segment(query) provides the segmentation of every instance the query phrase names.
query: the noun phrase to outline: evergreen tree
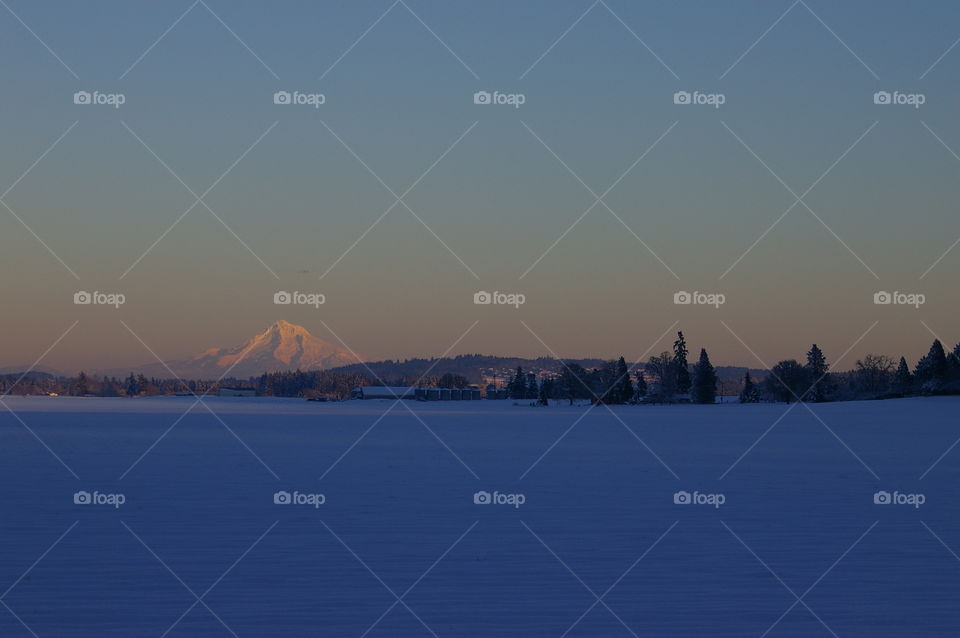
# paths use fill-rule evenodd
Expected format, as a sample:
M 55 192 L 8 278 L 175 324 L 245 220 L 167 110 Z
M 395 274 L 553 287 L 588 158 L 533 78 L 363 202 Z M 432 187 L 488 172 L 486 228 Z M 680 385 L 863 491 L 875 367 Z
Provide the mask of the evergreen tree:
M 807 362 L 806 366 L 810 379 L 811 384 L 804 398 L 816 402 L 826 401 L 827 389 L 829 385 L 828 376 L 828 366 L 825 357 L 819 347 L 814 343 L 807 355 Z
M 636 372 L 636 388 L 634 398 L 635 402 L 640 402 L 646 397 L 647 391 L 647 385 L 643 375 L 643 371 L 638 369 Z
M 129 397 L 133 397 L 139 395 L 141 390 L 139 386 L 138 380 L 136 376 L 131 372 L 127 379 L 125 384 L 126 388 L 126 395 Z
M 552 396 L 554 388 L 554 380 L 547 378 L 542 381 L 540 385 L 537 404 L 543 406 L 549 406 L 549 400 Z
M 678 339 L 673 343 L 674 357 L 673 361 L 675 368 L 676 381 L 675 385 L 677 394 L 685 394 L 689 392 L 691 387 L 691 378 L 687 359 L 688 351 L 683 333 L 678 331 Z
M 75 390 L 75 396 L 85 396 L 89 391 L 89 383 L 88 378 L 85 372 L 81 371 L 78 376 L 76 383 Z
M 693 402 L 701 404 L 712 404 L 716 402 L 716 392 L 717 376 L 714 368 L 709 360 L 706 350 L 702 348 L 698 362 L 694 367 L 694 375 L 692 397 Z
M 622 355 L 617 362 L 616 375 L 618 390 L 614 392 L 618 395 L 618 403 L 627 403 L 631 401 L 634 395 L 634 391 L 627 365 Z
M 508 394 L 511 399 L 524 399 L 527 391 L 526 384 L 526 379 L 521 366 L 517 366 L 515 375 L 508 385 Z
M 754 403 L 759 401 L 759 393 L 752 379 L 748 370 L 745 374 L 744 381 L 744 386 L 740 396 L 740 403 Z
M 914 380 L 904 357 L 901 356 L 898 367 L 894 375 L 891 387 L 891 391 L 902 396 L 912 392 Z
M 940 340 L 935 340 L 927 354 L 918 362 L 915 374 L 916 380 L 920 387 L 921 392 L 926 394 L 937 393 L 947 380 L 949 371 L 946 356 Z

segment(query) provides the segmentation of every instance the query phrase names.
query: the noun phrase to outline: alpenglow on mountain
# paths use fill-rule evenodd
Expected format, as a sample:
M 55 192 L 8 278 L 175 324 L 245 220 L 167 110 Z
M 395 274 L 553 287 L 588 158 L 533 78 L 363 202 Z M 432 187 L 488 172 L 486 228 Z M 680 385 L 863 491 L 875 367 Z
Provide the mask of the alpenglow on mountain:
M 316 337 L 303 327 L 280 319 L 263 331 L 242 344 L 228 348 L 211 348 L 190 359 L 166 362 L 176 375 L 185 379 L 218 379 L 229 369 L 228 377 L 244 378 L 274 371 L 303 370 L 323 370 L 356 363 L 367 360 L 361 355 L 356 356 L 350 350 L 335 345 Z M 170 371 L 160 363 L 139 367 L 147 376 L 170 377 Z

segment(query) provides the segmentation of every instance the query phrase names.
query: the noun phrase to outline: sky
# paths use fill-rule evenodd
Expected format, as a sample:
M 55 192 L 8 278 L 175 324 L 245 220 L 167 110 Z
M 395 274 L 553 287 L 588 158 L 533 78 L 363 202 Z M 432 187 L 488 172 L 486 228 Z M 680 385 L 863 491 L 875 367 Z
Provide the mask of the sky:
M 103 368 L 187 357 L 209 348 L 235 345 L 283 318 L 375 359 L 478 352 L 500 355 L 643 358 L 669 348 L 675 330 L 683 330 L 694 353 L 706 346 L 714 363 L 760 367 L 803 355 L 814 341 L 843 369 L 868 352 L 907 356 L 911 366 L 937 335 L 950 347 L 957 342 L 958 194 L 960 128 L 957 124 L 960 6 L 951 2 L 629 2 L 624 0 L 232 2 L 9 2 L 0 12 L 2 149 L 0 162 L 0 294 L 4 300 L 0 367 L 41 362 L 60 369 Z M 274 304 L 278 291 L 323 294 L 323 305 Z M 122 306 L 73 303 L 79 291 L 124 295 Z M 474 303 L 479 291 L 522 295 L 523 305 Z M 678 292 L 705 293 L 695 299 L 723 304 L 674 303 Z M 475 104 L 476 92 L 499 94 L 503 104 Z M 309 103 L 274 104 L 278 90 Z M 890 304 L 874 303 L 880 291 L 903 293 Z M 107 104 L 75 104 L 80 90 Z

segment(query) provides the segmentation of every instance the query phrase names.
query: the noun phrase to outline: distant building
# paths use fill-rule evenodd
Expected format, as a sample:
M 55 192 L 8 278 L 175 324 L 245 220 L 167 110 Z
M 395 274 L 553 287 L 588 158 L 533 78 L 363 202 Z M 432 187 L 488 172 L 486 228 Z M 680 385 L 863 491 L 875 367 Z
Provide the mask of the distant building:
M 357 399 L 414 399 L 416 396 L 416 388 L 410 387 L 369 386 L 363 386 L 354 389 L 351 394 L 352 398 Z
M 256 396 L 256 390 L 251 388 L 244 388 L 222 387 L 219 390 L 219 396 L 224 397 L 251 397 Z

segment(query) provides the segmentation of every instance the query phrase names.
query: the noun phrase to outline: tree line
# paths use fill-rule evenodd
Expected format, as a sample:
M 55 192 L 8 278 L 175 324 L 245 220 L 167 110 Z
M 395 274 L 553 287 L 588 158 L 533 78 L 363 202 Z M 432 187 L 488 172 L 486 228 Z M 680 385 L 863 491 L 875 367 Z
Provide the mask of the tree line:
M 885 355 L 869 354 L 856 362 L 852 371 L 832 372 L 825 355 L 815 343 L 810 348 L 803 363 L 793 359 L 778 361 L 762 379 L 754 379 L 747 370 L 739 387 L 739 401 L 744 403 L 809 401 L 815 402 L 931 395 L 960 394 L 960 343 L 948 353 L 937 339 L 912 370 L 903 356 L 896 361 Z M 650 357 L 646 362 L 628 366 L 623 356 L 587 368 L 576 361 L 558 360 L 558 376 L 538 380 L 518 366 L 504 390 L 510 399 L 548 405 L 550 401 L 620 404 L 688 402 L 708 404 L 717 402 L 718 375 L 703 347 L 695 364 L 688 363 L 689 350 L 683 332 L 678 332 L 672 349 Z M 81 372 L 73 378 L 41 372 L 0 375 L 0 395 L 59 394 L 73 396 L 134 397 L 185 394 L 215 394 L 223 387 L 252 389 L 262 396 L 347 399 L 355 386 L 386 385 L 452 388 L 463 388 L 469 385 L 468 376 L 450 371 L 424 377 L 404 374 L 384 380 L 351 369 L 272 372 L 248 379 L 190 380 L 151 378 L 131 372 L 126 378 L 91 375 Z
M 812 344 L 803 363 L 793 359 L 778 361 L 763 379 L 755 380 L 747 370 L 740 385 L 739 402 L 744 403 L 808 401 L 817 402 L 937 395 L 960 394 L 960 343 L 948 354 L 939 340 L 935 340 L 926 355 L 921 357 L 912 372 L 904 356 L 897 361 L 885 355 L 869 354 L 856 362 L 853 370 L 832 373 L 825 354 L 817 344 Z M 596 403 L 620 404 L 691 402 L 701 404 L 716 403 L 718 377 L 706 350 L 702 348 L 696 364 L 689 364 L 686 340 L 682 332 L 678 332 L 672 349 L 650 357 L 647 362 L 628 367 L 623 357 L 588 370 L 573 362 L 565 363 L 558 378 L 546 378 L 538 385 L 530 383 L 519 367 L 506 387 L 509 398 L 519 400 L 534 400 L 540 405 L 548 405 L 550 400 L 561 400 L 570 403 L 586 400 Z

